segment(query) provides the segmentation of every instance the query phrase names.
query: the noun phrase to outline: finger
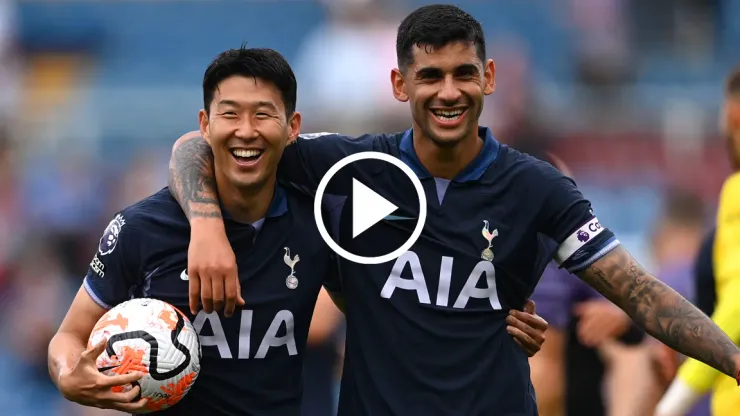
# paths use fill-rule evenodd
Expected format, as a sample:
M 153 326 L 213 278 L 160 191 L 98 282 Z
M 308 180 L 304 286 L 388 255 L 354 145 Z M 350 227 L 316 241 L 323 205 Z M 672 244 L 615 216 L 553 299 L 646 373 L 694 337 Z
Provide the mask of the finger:
M 211 276 L 211 283 L 213 302 L 213 310 L 217 312 L 223 311 L 225 302 L 224 276 Z
M 209 313 L 213 312 L 213 299 L 211 278 L 213 277 L 208 274 L 200 274 L 201 284 L 201 301 L 204 312 Z
M 523 308 L 524 312 L 533 315 L 537 314 L 536 313 L 536 305 L 534 301 L 528 299 L 525 303 Z
M 529 357 L 533 356 L 534 354 L 533 352 L 528 349 L 526 345 L 522 344 L 522 342 L 517 339 L 518 338 L 512 337 L 513 341 L 521 348 L 526 352 Z
M 521 321 L 513 318 L 513 316 L 509 316 L 506 321 L 509 326 L 513 327 L 524 333 L 538 345 L 538 346 L 544 342 L 544 336 L 543 332 L 533 328 L 525 323 Z
M 189 273 L 189 306 L 192 314 L 195 315 L 198 313 L 200 302 L 200 292 L 201 288 L 200 279 L 198 272 L 194 271 Z
M 605 331 L 603 326 L 599 326 L 597 321 L 592 321 L 594 322 L 590 323 L 581 330 L 581 335 L 582 343 L 586 346 L 590 347 L 594 347 L 600 345 L 607 337 L 607 332 Z
M 145 374 L 138 372 L 132 372 L 124 375 L 106 376 L 101 374 L 101 377 L 98 383 L 99 386 L 106 389 L 112 387 L 119 386 L 123 386 L 134 383 L 142 378 Z
M 238 279 L 233 279 L 228 275 L 224 283 L 225 300 L 224 313 L 225 317 L 231 317 L 235 309 L 238 294 L 237 290 L 238 286 Z
M 106 338 L 95 345 L 91 348 L 86 350 L 81 354 L 81 358 L 95 360 L 105 351 L 107 343 Z
M 137 382 L 129 391 L 123 392 L 116 392 L 110 389 L 101 395 L 102 400 L 110 402 L 119 403 L 130 403 L 134 401 L 140 395 L 141 389 Z
M 524 345 L 516 338 L 512 338 L 517 345 L 526 351 L 526 349 Z
M 116 403 L 114 402 L 110 404 L 110 409 L 117 410 L 128 413 L 134 413 L 144 409 L 148 400 L 146 398 L 142 398 L 136 402 L 132 403 Z
M 234 280 L 236 281 L 237 287 L 237 302 L 238 306 L 244 306 L 246 303 L 242 296 L 240 281 L 238 276 L 238 272 L 234 272 Z
M 507 326 L 506 331 L 512 336 L 513 336 L 515 341 L 519 341 L 520 345 L 529 353 L 531 350 L 538 351 L 539 349 L 539 344 L 537 343 L 525 333 L 519 329 L 515 327 L 511 326 Z
M 578 316 L 587 315 L 590 308 L 590 304 L 585 302 L 577 305 L 573 308 L 573 313 Z
M 549 325 L 546 320 L 541 317 L 537 315 L 532 314 L 515 310 L 511 310 L 510 313 L 510 317 L 512 317 L 516 320 L 520 321 L 538 330 L 543 331 L 547 329 Z

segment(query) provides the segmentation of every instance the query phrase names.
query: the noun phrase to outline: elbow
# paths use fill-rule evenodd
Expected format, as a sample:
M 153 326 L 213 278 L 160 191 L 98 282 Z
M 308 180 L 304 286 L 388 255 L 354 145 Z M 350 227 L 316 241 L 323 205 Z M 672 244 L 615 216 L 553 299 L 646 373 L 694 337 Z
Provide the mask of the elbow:
M 192 131 L 183 135 L 177 139 L 173 145 L 172 150 L 173 155 L 177 149 L 184 143 L 197 138 L 201 138 L 201 134 L 200 131 Z

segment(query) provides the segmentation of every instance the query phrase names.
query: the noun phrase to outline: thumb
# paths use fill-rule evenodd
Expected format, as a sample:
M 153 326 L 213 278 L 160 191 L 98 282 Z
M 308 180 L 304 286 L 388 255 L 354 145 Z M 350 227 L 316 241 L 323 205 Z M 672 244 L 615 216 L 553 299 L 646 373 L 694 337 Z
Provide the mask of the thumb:
M 107 339 L 103 339 L 97 344 L 83 352 L 81 358 L 88 359 L 94 361 L 105 351 L 107 343 Z
M 524 305 L 523 311 L 528 314 L 535 315 L 536 313 L 536 305 L 534 301 L 527 299 Z

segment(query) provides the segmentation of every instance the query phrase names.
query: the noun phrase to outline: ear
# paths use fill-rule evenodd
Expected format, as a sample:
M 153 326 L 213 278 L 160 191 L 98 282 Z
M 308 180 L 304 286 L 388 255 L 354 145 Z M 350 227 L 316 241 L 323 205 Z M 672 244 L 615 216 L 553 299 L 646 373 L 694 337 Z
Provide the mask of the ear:
M 495 74 L 496 70 L 494 61 L 491 59 L 487 59 L 484 65 L 484 94 L 488 95 L 492 94 L 495 90 Z
M 731 132 L 734 132 L 740 130 L 740 100 L 731 99 L 727 101 L 725 108 L 728 126 Z
M 202 136 L 206 142 L 210 145 L 209 121 L 209 117 L 205 110 L 201 109 L 198 115 L 201 138 Z
M 299 112 L 294 112 L 288 121 L 288 126 L 289 132 L 288 137 L 287 144 L 291 143 L 296 140 L 300 132 L 302 117 Z
M 390 77 L 392 85 L 393 90 L 393 94 L 396 99 L 401 102 L 407 102 L 409 99 L 405 81 L 402 73 L 398 68 L 394 68 L 391 72 Z

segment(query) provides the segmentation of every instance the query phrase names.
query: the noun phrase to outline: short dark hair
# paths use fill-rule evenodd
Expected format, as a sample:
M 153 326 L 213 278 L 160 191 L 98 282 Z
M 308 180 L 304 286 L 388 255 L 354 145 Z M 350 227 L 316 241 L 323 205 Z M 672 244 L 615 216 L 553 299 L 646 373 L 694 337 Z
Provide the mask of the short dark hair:
M 249 48 L 243 45 L 237 49 L 230 49 L 218 55 L 211 63 L 205 71 L 202 85 L 203 91 L 204 109 L 208 113 L 219 83 L 232 76 L 238 76 L 249 77 L 269 82 L 276 86 L 280 92 L 286 111 L 286 115 L 290 116 L 295 112 L 297 96 L 297 82 L 293 71 L 289 64 L 283 56 L 273 49 Z
M 439 49 L 453 42 L 465 42 L 472 43 L 476 48 L 478 56 L 484 62 L 486 58 L 485 41 L 482 27 L 477 20 L 457 6 L 437 4 L 420 7 L 407 16 L 402 22 L 398 29 L 396 43 L 397 60 L 400 69 L 405 69 L 413 63 L 413 49 L 415 45 L 421 48 Z
M 740 66 L 736 66 L 730 74 L 726 82 L 726 87 L 725 91 L 728 96 L 736 96 L 740 95 Z
M 664 220 L 672 224 L 677 225 L 701 227 L 706 219 L 705 214 L 705 207 L 703 202 L 694 192 L 672 189 L 667 192 L 663 208 L 663 214 Z

